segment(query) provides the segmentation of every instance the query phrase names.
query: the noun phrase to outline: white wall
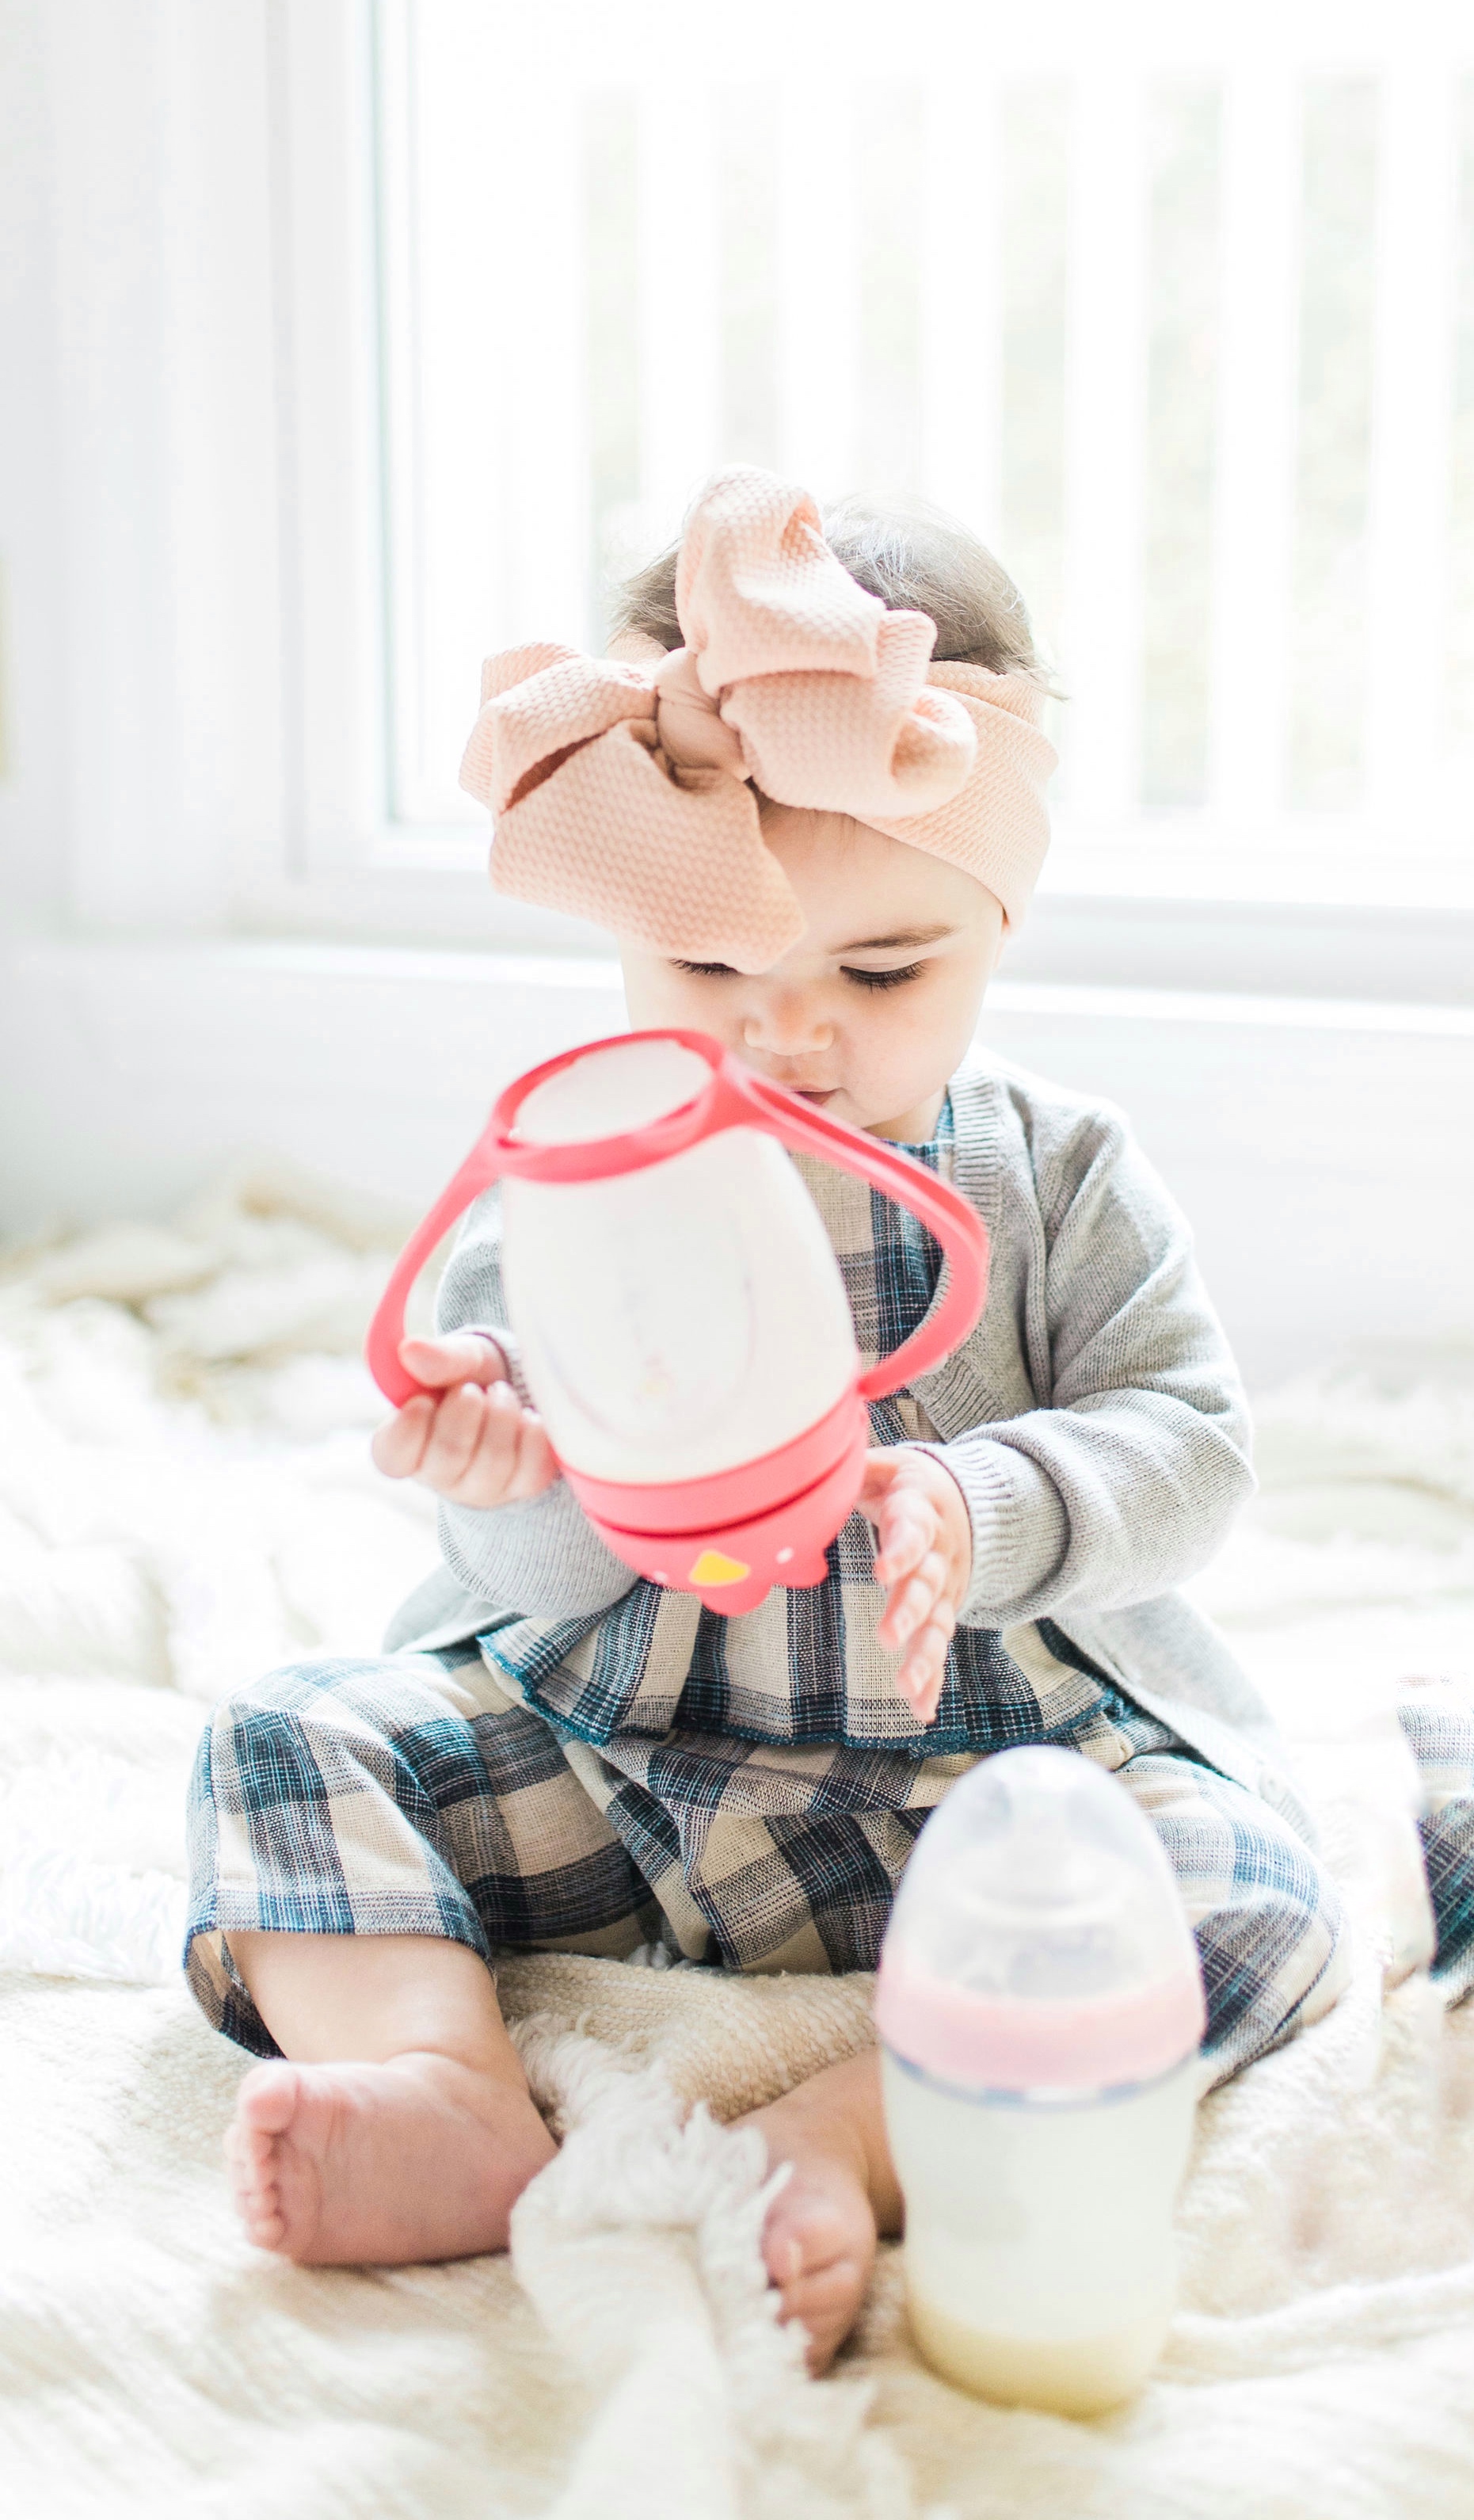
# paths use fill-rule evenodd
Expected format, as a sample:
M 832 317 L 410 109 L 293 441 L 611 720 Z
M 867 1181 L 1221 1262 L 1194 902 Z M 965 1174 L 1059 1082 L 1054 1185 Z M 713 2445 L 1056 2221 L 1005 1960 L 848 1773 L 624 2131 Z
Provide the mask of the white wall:
M 576 956 L 496 954 L 492 896 L 473 876 L 377 863 L 331 881 L 296 865 L 290 787 L 293 653 L 282 590 L 293 556 L 279 498 L 296 421 L 284 380 L 272 209 L 272 80 L 285 23 L 335 41 L 352 17 L 343 0 L 313 0 L 311 13 L 247 0 L 0 0 L 0 559 L 4 567 L 7 768 L 0 780 L 0 1233 L 123 1211 L 159 1214 L 243 1151 L 273 1150 L 413 1205 L 439 1186 L 477 1130 L 496 1088 L 522 1064 L 622 1020 L 609 968 Z M 1006 1056 L 1122 1102 L 1197 1225 L 1210 1282 L 1256 1375 L 1361 1347 L 1474 1340 L 1474 928 L 1467 918 L 1046 897 L 1015 950 L 984 1029 Z
M 57 456 L 59 371 L 56 333 L 54 178 L 43 31 L 38 9 L 9 0 L 0 16 L 0 914 L 12 922 L 56 912 L 63 898 L 66 764 L 65 608 L 60 587 L 64 545 L 63 474 Z
M 35 939 L 10 958 L 0 1020 L 0 1055 L 18 1091 L 7 1097 L 0 1153 L 7 1226 L 166 1210 L 230 1162 L 273 1150 L 407 1206 L 426 1205 L 469 1147 L 503 1082 L 572 1041 L 622 1028 L 623 1008 L 612 964 L 290 943 L 142 944 Z M 1012 982 L 999 984 L 982 1034 L 1001 1054 L 1050 1077 L 1119 1101 L 1195 1223 L 1207 1280 L 1249 1372 L 1258 1382 L 1351 1352 L 1402 1350 L 1412 1364 L 1450 1340 L 1474 1348 L 1474 1012 Z

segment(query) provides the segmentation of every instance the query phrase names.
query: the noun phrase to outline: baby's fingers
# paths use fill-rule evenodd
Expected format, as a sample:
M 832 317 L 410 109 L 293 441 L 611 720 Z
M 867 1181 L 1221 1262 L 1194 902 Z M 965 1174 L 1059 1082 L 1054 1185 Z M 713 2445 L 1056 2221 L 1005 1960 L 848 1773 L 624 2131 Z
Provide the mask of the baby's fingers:
M 399 1361 L 418 1383 L 433 1391 L 467 1383 L 485 1385 L 508 1379 L 506 1360 L 494 1339 L 478 1332 L 460 1332 L 437 1338 L 411 1336 L 400 1342 Z
M 445 1394 L 438 1404 L 420 1474 L 441 1494 L 468 1503 L 497 1502 L 512 1464 L 520 1407 L 514 1392 L 507 1382 L 496 1382 L 485 1388 L 468 1382 Z
M 869 1455 L 857 1503 L 876 1530 L 876 1580 L 889 1585 L 920 1563 L 935 1535 L 936 1517 L 929 1500 L 916 1488 L 914 1470 L 907 1456 L 874 1450 Z
M 923 1628 L 915 1637 L 898 1673 L 898 1684 L 920 1720 L 929 1724 L 934 1718 L 941 1692 L 948 1650 L 955 1631 L 955 1617 L 949 1604 L 941 1600 Z
M 923 1560 L 919 1570 L 892 1588 L 877 1632 L 878 1642 L 889 1650 L 898 1650 L 907 1644 L 932 1614 L 944 1588 L 944 1571 L 940 1557 L 933 1552 Z
M 425 1475 L 449 1500 L 486 1509 L 536 1495 L 558 1476 L 558 1464 L 540 1419 L 520 1405 L 510 1383 L 498 1382 L 483 1391 L 464 1386 L 441 1403 L 436 1434 L 426 1452 Z
M 380 1472 L 396 1480 L 412 1476 L 420 1470 L 436 1417 L 436 1403 L 429 1395 L 416 1396 L 376 1429 L 371 1444 L 371 1457 Z
M 559 1466 L 541 1419 L 529 1409 L 519 1411 L 510 1473 L 504 1495 L 504 1502 L 520 1501 L 539 1494 L 559 1475 Z
M 874 1570 L 876 1581 L 890 1587 L 918 1569 L 937 1541 L 937 1515 L 929 1501 L 905 1488 L 897 1486 L 881 1504 L 876 1517 L 877 1549 Z

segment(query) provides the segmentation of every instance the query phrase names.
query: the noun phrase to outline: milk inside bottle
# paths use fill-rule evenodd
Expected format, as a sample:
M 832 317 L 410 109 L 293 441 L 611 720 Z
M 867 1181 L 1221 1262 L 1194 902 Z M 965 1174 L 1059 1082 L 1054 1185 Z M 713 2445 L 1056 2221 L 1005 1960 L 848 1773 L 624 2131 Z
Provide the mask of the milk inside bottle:
M 912 2322 L 921 2353 L 947 2378 L 985 2397 L 1084 2416 L 1126 2399 L 1148 2374 L 1166 2335 L 1176 2292 L 1171 2214 L 1189 2148 L 1205 2018 L 1200 1970 L 1176 1881 L 1158 1840 L 1124 1785 L 1082 1755 L 1041 1745 L 987 1758 L 955 1787 L 925 1826 L 905 1874 L 882 1950 L 876 1999 L 887 2129 L 906 2206 L 906 2265 Z

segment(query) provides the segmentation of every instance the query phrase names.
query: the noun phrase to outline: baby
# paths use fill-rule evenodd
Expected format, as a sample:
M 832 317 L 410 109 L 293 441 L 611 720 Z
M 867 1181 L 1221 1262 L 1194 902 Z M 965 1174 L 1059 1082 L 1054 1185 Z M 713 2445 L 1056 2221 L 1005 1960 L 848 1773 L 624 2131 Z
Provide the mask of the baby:
M 1339 1908 L 1256 1696 L 1211 1629 L 1171 1588 L 1209 1558 L 1251 1486 L 1245 1403 L 1181 1218 L 1114 1111 L 971 1050 L 986 986 L 1045 851 L 1043 682 L 1017 594 L 969 534 L 931 515 L 846 508 L 824 523 L 802 492 L 746 470 L 712 483 L 675 551 L 631 583 L 613 662 L 542 648 L 492 660 L 464 776 L 494 813 L 493 881 L 602 922 L 619 938 L 631 1024 L 699 1027 L 755 1069 L 946 1175 L 986 1219 L 994 1252 L 986 1317 L 953 1360 L 871 1412 L 872 1446 L 859 1507 L 829 1551 L 826 1580 L 729 1619 L 631 1575 L 582 1517 L 528 1402 L 502 1299 L 495 1200 L 473 1209 L 441 1285 L 436 1336 L 403 1346 L 421 1390 L 376 1437 L 379 1467 L 437 1493 L 445 1569 L 402 1612 L 380 1659 L 319 1659 L 277 1673 L 215 1712 L 194 1784 L 190 1984 L 214 2024 L 267 2062 L 245 2077 L 227 2150 L 242 2219 L 255 2243 L 308 2264 L 390 2264 L 503 2248 L 513 2204 L 555 2150 L 497 2007 L 497 1955 L 551 1950 L 624 1958 L 643 1945 L 724 1969 L 872 1969 L 901 1872 L 930 1810 L 974 1761 L 1023 1741 L 1059 1744 L 1114 1773 L 1161 1836 L 1196 1937 L 1207 1994 L 1205 2081 L 1222 2080 L 1332 2002 L 1341 1975 Z M 822 2370 L 856 2319 L 877 2240 L 902 2218 L 871 2050 L 820 2073 L 748 2119 L 789 2172 L 764 2232 L 770 2277 Z M 839 1259 L 867 1364 L 915 1329 L 936 1293 L 938 1250 L 908 1214 L 817 1163 L 802 1166 Z

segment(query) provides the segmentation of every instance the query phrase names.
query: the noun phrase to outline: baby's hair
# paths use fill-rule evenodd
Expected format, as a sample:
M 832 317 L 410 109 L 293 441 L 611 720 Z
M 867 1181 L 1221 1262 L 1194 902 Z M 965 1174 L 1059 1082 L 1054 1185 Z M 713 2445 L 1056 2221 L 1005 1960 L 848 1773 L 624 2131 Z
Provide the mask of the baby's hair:
M 890 608 L 924 612 L 936 624 L 935 661 L 971 663 L 993 671 L 1024 674 L 1048 686 L 1048 672 L 1039 655 L 1023 601 L 1001 564 L 974 535 L 947 514 L 919 500 L 881 501 L 855 495 L 823 511 L 824 529 L 830 548 L 856 581 Z M 674 596 L 679 546 L 674 544 L 625 580 L 615 593 L 611 627 L 614 637 L 645 636 L 670 652 L 683 644 Z

